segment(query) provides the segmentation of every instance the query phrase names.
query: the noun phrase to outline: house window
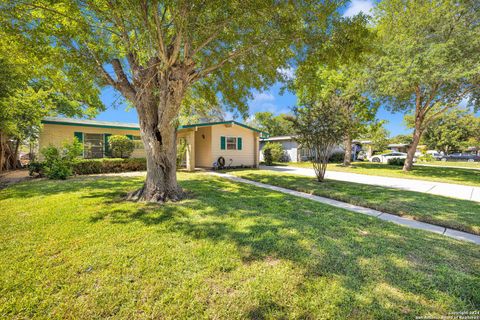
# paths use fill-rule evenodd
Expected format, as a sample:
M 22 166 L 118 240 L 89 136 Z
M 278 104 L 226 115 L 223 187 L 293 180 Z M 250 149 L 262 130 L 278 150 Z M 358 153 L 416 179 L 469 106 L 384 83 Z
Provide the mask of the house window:
M 85 133 L 84 136 L 84 157 L 87 158 L 102 158 L 104 154 L 104 135 L 102 134 L 95 134 Z
M 140 149 L 140 150 L 144 149 L 144 146 L 140 136 L 132 136 L 132 140 L 134 143 L 134 148 L 136 149 Z
M 226 141 L 227 149 L 228 150 L 237 150 L 237 138 L 235 137 L 227 137 Z

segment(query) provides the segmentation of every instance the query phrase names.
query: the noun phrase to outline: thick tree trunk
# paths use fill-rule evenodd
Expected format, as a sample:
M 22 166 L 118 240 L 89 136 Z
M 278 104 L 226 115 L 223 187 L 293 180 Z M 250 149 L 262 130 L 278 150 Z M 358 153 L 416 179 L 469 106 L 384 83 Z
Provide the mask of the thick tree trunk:
M 5 139 L 4 134 L 0 132 L 0 171 L 1 173 L 4 169 L 5 159 L 6 152 L 5 151 Z
M 415 127 L 413 135 L 413 140 L 407 152 L 407 156 L 403 169 L 406 172 L 411 170 L 413 166 L 413 161 L 422 133 L 422 128 L 421 130 L 422 122 L 421 118 L 417 118 L 416 120 Z
M 171 125 L 165 127 L 157 126 L 154 121 L 150 121 L 145 125 L 141 126 L 141 132 L 145 146 L 147 165 L 147 176 L 143 187 L 136 191 L 131 193 L 128 197 L 129 200 L 154 202 L 177 201 L 183 197 L 183 193 L 177 182 L 176 175 L 176 137 L 175 128 Z
M 140 128 L 146 154 L 147 166 L 147 176 L 143 187 L 129 194 L 127 200 L 155 202 L 178 201 L 184 197 L 184 193 L 177 182 L 176 173 L 176 152 L 177 148 L 176 129 L 176 119 L 185 91 L 185 70 L 179 69 L 177 73 L 171 72 L 160 75 L 158 81 L 154 90 L 144 90 L 144 93 L 137 97 L 136 108 L 139 116 Z M 158 90 L 158 94 L 152 93 Z
M 352 153 L 352 142 L 351 135 L 349 134 L 347 134 L 345 138 L 344 144 L 345 152 L 343 164 L 345 166 L 349 166 L 351 165 Z
M 19 163 L 19 149 L 21 141 L 18 139 L 16 139 L 15 142 L 15 148 L 13 158 L 13 163 L 12 165 L 13 169 L 17 169 L 20 168 Z

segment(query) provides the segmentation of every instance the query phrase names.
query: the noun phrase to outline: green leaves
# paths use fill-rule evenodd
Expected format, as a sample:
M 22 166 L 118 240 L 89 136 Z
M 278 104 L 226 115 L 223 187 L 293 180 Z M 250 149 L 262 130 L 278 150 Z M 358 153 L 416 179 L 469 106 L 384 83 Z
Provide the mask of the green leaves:
M 445 0 L 426 1 L 422 0 L 410 1 L 386 0 L 379 3 L 375 16 L 376 27 L 379 36 L 377 44 L 378 54 L 372 57 L 372 77 L 378 95 L 388 100 L 388 106 L 393 110 L 407 110 L 412 109 L 416 87 L 421 92 L 424 102 L 431 101 L 431 105 L 439 102 L 444 106 L 456 106 L 463 98 L 471 97 L 470 104 L 478 106 L 478 93 L 480 66 L 478 55 L 480 51 L 480 27 L 478 23 L 480 12 L 476 9 L 473 1 L 467 0 L 453 2 Z
M 294 131 L 293 124 L 294 118 L 292 115 L 282 114 L 275 116 L 270 112 L 258 112 L 254 114 L 254 118 L 249 124 L 267 133 L 271 136 L 293 135 Z
M 341 2 L 335 0 L 319 3 L 315 1 L 292 2 L 288 1 L 267 2 L 263 1 L 146 1 L 142 2 L 97 0 L 86 3 L 73 1 L 54 3 L 44 0 L 34 1 L 5 1 L 0 3 L 2 26 L 9 26 L 6 30 L 35 52 L 42 52 L 42 57 L 69 79 L 76 79 L 77 83 L 68 90 L 80 92 L 89 99 L 85 103 L 96 104 L 94 96 L 98 94 L 98 86 L 112 85 L 133 103 L 135 94 L 125 92 L 125 85 L 128 81 L 136 92 L 146 92 L 145 84 L 152 85 L 152 74 L 167 72 L 172 67 L 189 69 L 185 95 L 207 100 L 211 105 L 215 94 L 226 110 L 238 110 L 241 115 L 246 116 L 247 104 L 251 89 L 263 90 L 281 78 L 279 68 L 287 66 L 303 47 L 307 38 L 326 34 L 330 17 Z M 126 74 L 113 74 L 108 67 L 115 58 Z

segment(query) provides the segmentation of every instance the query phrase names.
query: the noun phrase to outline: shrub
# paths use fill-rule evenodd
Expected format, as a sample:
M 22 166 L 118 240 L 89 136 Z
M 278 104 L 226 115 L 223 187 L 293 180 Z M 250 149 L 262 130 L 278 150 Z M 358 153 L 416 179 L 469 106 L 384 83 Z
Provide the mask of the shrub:
M 279 162 L 283 160 L 284 156 L 284 151 L 282 145 L 279 143 L 275 143 L 269 142 L 265 144 L 264 148 L 263 146 L 263 151 L 265 154 L 265 150 L 270 150 L 270 152 L 272 159 L 273 162 Z
M 44 172 L 41 172 L 50 179 L 61 179 L 63 180 L 72 175 L 72 167 L 75 162 L 76 158 L 82 154 L 82 144 L 75 138 L 71 144 L 65 142 L 62 147 L 58 148 L 52 145 L 42 149 L 41 152 L 45 159 L 42 164 L 40 170 Z
M 391 158 L 393 159 L 388 159 L 388 164 L 390 165 L 403 166 L 405 163 L 405 159 L 399 158 Z
M 135 146 L 133 141 L 127 137 L 123 135 L 113 135 L 109 137 L 110 155 L 114 158 L 129 158 L 131 155 L 133 151 Z
M 269 166 L 273 165 L 273 161 L 272 156 L 271 149 L 267 148 L 268 149 L 264 149 L 263 152 L 265 165 Z
M 44 167 L 43 162 L 35 161 L 33 161 L 29 163 L 28 167 L 30 176 L 34 176 L 35 174 L 41 177 L 44 175 Z
M 418 159 L 419 161 L 424 162 L 431 162 L 435 161 L 435 157 L 432 156 L 434 155 L 428 154 L 422 154 Z
M 108 173 L 114 173 L 136 171 L 142 171 L 146 170 L 146 158 L 130 158 L 126 159 L 114 158 L 109 159 L 83 159 L 76 162 L 73 167 L 73 172 L 77 175 L 95 174 Z
M 345 153 L 343 152 L 336 152 L 331 154 L 328 160 L 329 163 L 340 163 L 344 161 Z

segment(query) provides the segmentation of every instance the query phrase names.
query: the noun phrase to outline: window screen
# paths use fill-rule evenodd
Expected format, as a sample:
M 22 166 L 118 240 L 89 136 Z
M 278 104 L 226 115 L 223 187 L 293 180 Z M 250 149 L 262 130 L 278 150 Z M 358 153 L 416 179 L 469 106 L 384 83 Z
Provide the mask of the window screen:
M 236 150 L 237 148 L 237 138 L 235 137 L 227 137 L 227 150 Z
M 104 153 L 104 138 L 103 134 L 93 134 L 85 133 L 84 136 L 84 154 L 85 158 L 102 158 Z

